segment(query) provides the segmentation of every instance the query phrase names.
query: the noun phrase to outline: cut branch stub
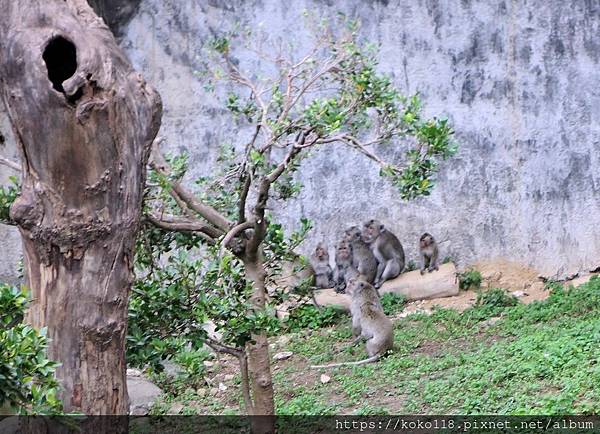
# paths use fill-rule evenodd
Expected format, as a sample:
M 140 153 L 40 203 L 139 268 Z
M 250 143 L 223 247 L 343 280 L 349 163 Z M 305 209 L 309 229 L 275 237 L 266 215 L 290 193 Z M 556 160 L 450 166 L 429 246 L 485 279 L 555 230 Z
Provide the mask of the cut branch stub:
M 26 271 L 33 300 L 28 318 L 35 327 L 47 326 L 51 341 L 49 355 L 62 364 L 57 373 L 63 388 L 62 398 L 67 411 L 81 411 L 87 414 L 122 414 L 127 412 L 124 341 L 126 333 L 127 301 L 132 269 L 134 240 L 139 226 L 145 170 L 152 142 L 159 128 L 162 110 L 159 96 L 132 67 L 116 43 L 112 34 L 84 0 L 31 0 L 26 2 L 0 1 L 0 93 L 6 106 L 22 157 L 22 193 L 11 208 L 11 216 L 20 227 L 24 242 Z

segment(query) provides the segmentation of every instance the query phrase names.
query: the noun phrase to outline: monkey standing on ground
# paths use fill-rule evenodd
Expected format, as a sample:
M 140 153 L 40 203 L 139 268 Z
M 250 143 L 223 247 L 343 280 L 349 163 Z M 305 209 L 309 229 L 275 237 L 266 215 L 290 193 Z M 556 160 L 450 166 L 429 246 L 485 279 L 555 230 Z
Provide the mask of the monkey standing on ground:
M 424 233 L 420 238 L 419 243 L 419 250 L 422 262 L 420 272 L 422 276 L 425 272 L 425 268 L 430 272 L 435 270 L 439 270 L 438 263 L 438 259 L 439 251 L 437 243 L 432 235 L 428 233 Z
M 355 329 L 355 320 L 360 325 L 359 338 L 364 338 L 366 341 L 366 349 L 369 357 L 360 361 L 340 363 L 325 365 L 310 366 L 312 368 L 328 368 L 351 365 L 355 366 L 377 361 L 383 355 L 393 347 L 393 327 L 392 323 L 383 312 L 379 301 L 379 297 L 374 287 L 368 283 L 362 280 L 352 279 L 348 285 L 353 298 L 351 309 L 353 318 L 353 333 Z
M 362 239 L 370 248 L 378 262 L 378 266 L 374 284 L 375 288 L 380 288 L 383 283 L 398 276 L 404 268 L 405 262 L 405 257 L 403 248 L 397 237 L 392 233 L 380 222 L 372 219 L 365 223 L 362 232 Z
M 351 296 L 351 301 L 350 310 L 352 318 L 352 333 L 355 339 L 352 345 L 358 342 L 361 338 L 360 311 L 362 304 L 367 303 L 371 303 L 382 310 L 379 293 L 375 288 L 369 285 L 368 287 L 361 285 L 361 277 L 352 278 L 348 283 L 346 292 Z M 366 283 L 363 280 L 362 283 Z
M 348 280 L 358 275 L 358 273 L 353 266 L 353 256 L 352 247 L 346 240 L 341 240 L 336 247 L 335 264 L 336 262 L 335 279 L 335 292 L 344 294 Z
M 353 265 L 361 276 L 370 284 L 374 283 L 377 272 L 377 261 L 368 245 L 362 240 L 360 228 L 356 226 L 353 226 L 345 231 L 344 238 L 352 247 L 353 261 Z
M 333 286 L 333 271 L 329 263 L 329 254 L 324 243 L 321 242 L 316 245 L 315 252 L 310 256 L 309 260 L 315 274 L 315 286 L 318 288 L 329 288 Z

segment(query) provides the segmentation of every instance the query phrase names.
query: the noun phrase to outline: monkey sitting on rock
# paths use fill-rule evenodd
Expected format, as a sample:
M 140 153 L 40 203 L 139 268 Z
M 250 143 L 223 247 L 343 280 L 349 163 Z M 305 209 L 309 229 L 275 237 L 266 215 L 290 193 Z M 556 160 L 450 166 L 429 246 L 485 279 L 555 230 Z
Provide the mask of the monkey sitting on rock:
M 318 288 L 330 288 L 334 285 L 333 271 L 329 263 L 329 254 L 323 242 L 318 243 L 314 253 L 310 256 L 309 260 L 315 275 L 315 286 Z
M 335 281 L 335 291 L 338 293 L 344 293 L 348 282 L 352 278 L 357 276 L 358 272 L 353 265 L 353 255 L 352 246 L 345 240 L 341 240 L 336 247 L 335 261 L 336 265 L 334 281 Z
M 353 266 L 358 272 L 360 276 L 370 284 L 374 283 L 377 271 L 377 261 L 368 245 L 362 240 L 360 227 L 356 226 L 352 226 L 344 232 L 344 238 L 352 247 Z
M 383 283 L 398 276 L 404 268 L 405 264 L 405 255 L 402 245 L 398 239 L 393 233 L 386 229 L 384 225 L 377 220 L 372 219 L 364 224 L 362 232 L 362 239 L 370 248 L 378 263 L 376 275 L 374 282 L 374 288 L 380 288 Z
M 430 272 L 435 270 L 439 270 L 438 261 L 439 251 L 438 246 L 436 241 L 432 235 L 426 232 L 420 237 L 419 244 L 419 250 L 422 264 L 420 270 L 422 276 L 425 272 L 425 268 Z
M 351 308 L 353 327 L 353 333 L 359 334 L 354 343 L 361 339 L 366 339 L 366 349 L 369 357 L 360 361 L 322 365 L 311 366 L 311 368 L 328 368 L 344 366 L 355 366 L 375 362 L 388 351 L 392 349 L 393 345 L 393 326 L 391 321 L 383 312 L 376 289 L 371 285 L 363 280 L 357 279 L 350 279 L 348 283 L 348 291 L 352 296 L 352 303 Z

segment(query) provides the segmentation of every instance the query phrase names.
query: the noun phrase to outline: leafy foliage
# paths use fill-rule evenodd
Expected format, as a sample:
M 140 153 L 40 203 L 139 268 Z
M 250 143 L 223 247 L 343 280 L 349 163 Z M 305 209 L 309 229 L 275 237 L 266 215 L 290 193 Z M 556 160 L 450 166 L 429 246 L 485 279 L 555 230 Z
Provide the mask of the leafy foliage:
M 406 304 L 406 299 L 403 295 L 394 293 L 386 293 L 381 296 L 381 303 L 384 313 L 389 316 L 403 310 L 403 309 Z
M 28 298 L 25 290 L 3 284 L 0 288 L 0 310 L 3 314 L 0 318 L 0 404 L 7 404 L 22 414 L 57 414 L 61 412 L 62 405 L 57 398 L 58 385 L 54 377 L 54 373 L 57 363 L 46 359 L 47 339 L 45 335 L 45 330 L 37 331 L 31 327 L 21 323 Z
M 474 306 L 465 311 L 465 318 L 479 321 L 501 314 L 508 307 L 516 306 L 519 302 L 517 298 L 507 293 L 506 290 L 499 288 L 492 288 L 485 291 L 480 291 L 475 302 Z
M 343 311 L 337 308 L 330 306 L 324 307 L 320 309 L 311 304 L 307 304 L 293 310 L 285 324 L 285 330 L 289 332 L 294 332 L 303 329 L 317 329 L 333 325 L 339 323 L 342 319 L 347 317 L 347 314 Z
M 463 290 L 474 289 L 480 289 L 482 281 L 482 276 L 480 272 L 476 270 L 471 269 L 459 274 L 458 276 L 459 280 L 459 288 Z
M 9 213 L 10 207 L 17 197 L 20 190 L 19 183 L 16 177 L 12 176 L 9 179 L 11 184 L 4 186 L 0 186 L 0 222 L 11 223 L 11 219 Z

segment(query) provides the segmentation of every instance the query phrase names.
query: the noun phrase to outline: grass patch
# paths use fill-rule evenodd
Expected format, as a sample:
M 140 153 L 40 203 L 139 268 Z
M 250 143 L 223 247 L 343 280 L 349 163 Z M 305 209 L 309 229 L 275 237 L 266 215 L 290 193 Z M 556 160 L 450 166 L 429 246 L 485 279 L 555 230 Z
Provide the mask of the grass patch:
M 462 313 L 447 309 L 435 309 L 431 315 L 414 314 L 395 322 L 395 351 L 375 364 L 315 371 L 308 368 L 312 364 L 353 361 L 367 357 L 363 345 L 346 349 L 351 339 L 350 322 L 347 316 L 337 325 L 315 330 L 302 330 L 291 335 L 286 347 L 295 354 L 274 372 L 277 414 L 534 414 L 600 413 L 600 279 L 594 278 L 577 289 L 566 289 L 552 284 L 549 299 L 524 305 L 500 290 L 492 290 L 481 294 L 476 305 Z M 212 396 L 205 413 L 222 412 L 226 406 L 217 404 Z M 324 371 L 332 379 L 325 384 L 321 384 L 319 377 Z M 485 320 L 492 317 L 500 317 L 494 323 Z

